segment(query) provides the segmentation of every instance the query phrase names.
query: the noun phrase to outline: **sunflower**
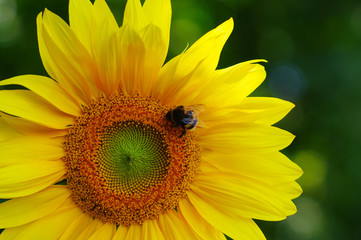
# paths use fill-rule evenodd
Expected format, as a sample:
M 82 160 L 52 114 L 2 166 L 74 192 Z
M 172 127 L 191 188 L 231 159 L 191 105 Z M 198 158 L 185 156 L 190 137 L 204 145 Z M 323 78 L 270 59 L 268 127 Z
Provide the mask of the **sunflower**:
M 233 19 L 228 20 L 202 37 L 188 49 L 165 64 L 169 41 L 171 10 L 170 0 L 148 0 L 142 5 L 139 0 L 127 0 L 122 27 L 118 25 L 104 0 L 69 0 L 69 25 L 47 9 L 37 16 L 38 43 L 43 64 L 49 76 L 23 75 L 1 81 L 0 86 L 17 85 L 22 88 L 0 91 L 0 198 L 8 200 L 0 204 L 0 228 L 4 228 L 1 239 L 226 239 L 225 234 L 234 239 L 262 239 L 266 238 L 252 219 L 277 221 L 297 212 L 292 200 L 302 192 L 295 181 L 302 173 L 301 169 L 280 152 L 293 141 L 293 135 L 272 125 L 284 117 L 295 105 L 279 98 L 247 97 L 264 79 L 266 74 L 260 60 L 247 61 L 224 69 L 216 69 L 222 48 L 233 28 Z

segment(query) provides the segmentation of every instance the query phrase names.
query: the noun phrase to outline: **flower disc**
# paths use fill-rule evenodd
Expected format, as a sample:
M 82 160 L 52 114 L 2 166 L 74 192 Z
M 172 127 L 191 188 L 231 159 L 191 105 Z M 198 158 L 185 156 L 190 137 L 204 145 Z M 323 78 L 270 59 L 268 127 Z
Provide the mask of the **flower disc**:
M 161 184 L 165 177 L 169 166 L 169 156 L 164 137 L 152 126 L 133 121 L 126 121 L 124 122 L 117 122 L 110 126 L 105 128 L 100 143 L 102 146 L 99 150 L 97 156 L 99 163 L 99 171 L 111 189 L 119 193 L 124 192 L 134 194 L 142 194 L 146 193 L 148 188 L 157 184 Z
M 121 95 L 107 99 L 102 98 L 98 101 L 94 101 L 88 106 L 83 108 L 83 113 L 69 131 L 65 143 L 67 174 L 68 185 L 72 192 L 73 199 L 78 206 L 89 214 L 106 222 L 121 224 L 128 226 L 133 223 L 142 223 L 148 219 L 152 219 L 176 207 L 180 198 L 184 197 L 190 183 L 198 172 L 200 153 L 194 132 L 189 132 L 180 138 L 182 128 L 175 128 L 165 117 L 166 113 L 175 106 L 163 106 L 152 98 L 140 97 L 139 95 L 129 96 Z

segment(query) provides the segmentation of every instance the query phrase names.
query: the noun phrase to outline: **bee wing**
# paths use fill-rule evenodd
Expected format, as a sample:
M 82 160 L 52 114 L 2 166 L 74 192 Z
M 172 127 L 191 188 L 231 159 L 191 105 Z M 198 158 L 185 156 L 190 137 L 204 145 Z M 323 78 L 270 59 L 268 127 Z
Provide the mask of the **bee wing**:
M 199 104 L 195 105 L 187 106 L 186 109 L 185 107 L 186 111 L 192 111 L 195 116 L 198 117 L 199 114 L 204 111 L 205 106 L 201 104 Z
M 198 119 L 197 127 L 201 128 L 205 128 L 206 126 L 203 121 L 198 118 L 197 121 Z
M 195 105 L 187 106 L 186 109 L 188 111 L 192 111 L 194 116 L 197 117 L 197 127 L 203 128 L 206 127 L 206 126 L 202 120 L 198 118 L 199 114 L 204 111 L 205 107 L 205 106 L 201 104 L 199 104 Z

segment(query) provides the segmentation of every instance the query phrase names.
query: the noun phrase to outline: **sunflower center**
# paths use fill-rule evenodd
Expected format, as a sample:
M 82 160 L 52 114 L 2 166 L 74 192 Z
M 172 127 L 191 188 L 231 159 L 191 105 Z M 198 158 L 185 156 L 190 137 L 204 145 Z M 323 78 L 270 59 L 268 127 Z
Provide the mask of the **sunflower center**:
M 132 121 L 127 121 L 123 122 L 117 122 L 105 129 L 100 141 L 103 147 L 99 149 L 97 156 L 101 167 L 99 171 L 111 188 L 118 192 L 125 192 L 141 194 L 147 191 L 147 188 L 152 185 L 160 184 L 166 175 L 169 164 L 169 158 L 164 137 L 153 127 L 148 125 Z
M 154 219 L 170 210 L 175 208 L 188 189 L 190 183 L 198 172 L 200 155 L 199 147 L 194 132 L 188 132 L 180 138 L 183 129 L 173 127 L 171 123 L 165 119 L 166 114 L 174 106 L 164 106 L 152 98 L 140 97 L 139 95 L 129 96 L 120 95 L 112 98 L 102 98 L 98 101 L 94 101 L 83 109 L 83 113 L 69 130 L 64 145 L 66 154 L 64 158 L 67 168 L 67 183 L 72 192 L 73 199 L 80 208 L 92 216 L 104 221 L 128 226 L 134 223 L 140 224 L 149 219 Z

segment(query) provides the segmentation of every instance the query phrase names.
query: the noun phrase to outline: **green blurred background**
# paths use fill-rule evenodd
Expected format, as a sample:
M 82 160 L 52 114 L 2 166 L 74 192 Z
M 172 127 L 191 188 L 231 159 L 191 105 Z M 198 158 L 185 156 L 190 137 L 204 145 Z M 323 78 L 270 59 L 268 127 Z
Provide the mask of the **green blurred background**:
M 222 53 L 219 67 L 226 67 L 242 61 L 259 58 L 268 60 L 266 66 L 268 77 L 261 87 L 252 95 L 257 96 L 273 96 L 288 100 L 296 104 L 296 108 L 284 119 L 276 125 L 297 135 L 294 143 L 283 152 L 302 167 L 305 173 L 299 181 L 305 192 L 295 202 L 299 209 L 297 214 L 281 222 L 258 222 L 268 239 L 273 240 L 316 240 L 361 239 L 361 199 L 360 195 L 361 177 L 361 161 L 359 151 L 361 135 L 361 1 L 268 0 L 262 1 L 240 0 L 174 0 L 170 50 L 168 59 L 182 52 L 188 44 L 192 44 L 202 35 L 232 16 L 235 22 L 235 28 Z M 23 74 L 35 74 L 46 75 L 38 53 L 35 21 L 37 14 L 46 7 L 67 20 L 68 0 L 0 0 L 0 79 Z M 126 0 L 107 0 L 120 24 Z

